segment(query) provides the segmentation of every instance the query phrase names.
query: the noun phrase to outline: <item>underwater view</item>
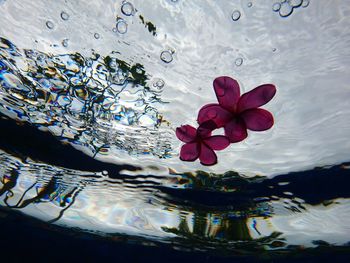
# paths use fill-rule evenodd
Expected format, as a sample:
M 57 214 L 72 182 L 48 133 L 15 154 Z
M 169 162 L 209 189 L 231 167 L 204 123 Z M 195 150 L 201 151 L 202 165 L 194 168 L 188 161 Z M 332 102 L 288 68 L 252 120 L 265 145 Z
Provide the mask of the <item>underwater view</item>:
M 56 228 L 57 235 L 64 232 L 85 235 L 102 242 L 112 242 L 110 247 L 133 244 L 141 251 L 145 247 L 160 251 L 179 251 L 185 255 L 197 254 L 199 259 L 209 255 L 220 255 L 230 260 L 230 257 L 243 256 L 263 257 L 265 259 L 287 258 L 298 254 L 319 255 L 325 253 L 350 255 L 350 0 L 0 0 L 0 228 L 13 224 L 11 217 L 24 216 L 23 222 L 34 222 L 44 228 Z M 7 216 L 12 223 L 1 222 Z

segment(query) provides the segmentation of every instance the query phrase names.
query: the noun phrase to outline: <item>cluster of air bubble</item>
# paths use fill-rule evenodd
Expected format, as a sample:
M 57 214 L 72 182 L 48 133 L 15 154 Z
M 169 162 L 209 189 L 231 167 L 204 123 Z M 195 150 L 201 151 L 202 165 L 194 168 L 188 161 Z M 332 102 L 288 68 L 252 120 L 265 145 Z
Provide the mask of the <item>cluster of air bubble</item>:
M 305 8 L 305 7 L 309 6 L 310 0 L 281 0 L 283 1 L 275 2 L 272 7 L 272 8 L 274 12 L 278 12 L 281 17 L 286 17 L 290 16 L 293 12 L 294 9 L 301 7 Z
M 128 24 L 127 19 L 132 19 L 135 15 L 137 11 L 137 10 L 131 2 L 125 0 L 121 3 L 120 7 L 120 11 L 118 15 L 117 13 L 116 20 L 116 25 L 114 29 L 112 31 L 119 34 L 119 35 L 123 35 L 127 33 L 128 29 Z M 173 55 L 175 51 L 171 49 L 161 51 L 160 58 L 164 63 L 171 63 L 173 60 Z M 155 36 L 157 35 L 155 26 L 152 22 L 148 21 L 146 21 L 144 17 L 141 15 L 139 15 L 139 18 L 142 24 L 146 25 L 145 26 L 152 35 Z M 173 3 L 177 2 L 177 0 L 175 1 L 172 0 Z M 118 7 L 117 10 L 119 9 Z
M 93 155 L 102 154 L 106 155 L 117 150 L 122 150 L 133 155 L 150 154 L 164 158 L 169 156 L 171 146 L 169 140 L 172 136 L 169 131 L 161 126 L 162 117 L 157 110 L 156 105 L 163 103 L 160 98 L 164 85 L 164 80 L 154 78 L 152 83 L 141 64 L 135 64 L 131 65 L 119 58 L 120 54 L 116 51 L 104 57 L 94 53 L 91 57 L 84 58 L 80 53 L 57 55 L 52 55 L 34 50 L 20 50 L 6 39 L 0 38 L 0 112 L 17 119 L 27 121 L 40 127 L 45 127 L 57 136 L 72 143 L 88 147 Z
M 70 15 L 64 11 L 62 11 L 60 15 L 61 19 L 64 21 L 68 21 L 70 17 Z M 51 20 L 47 20 L 49 21 L 45 21 L 47 22 L 45 23 L 47 28 L 51 30 L 55 29 L 55 25 Z M 66 39 L 63 39 L 61 43 L 63 47 L 68 47 L 69 39 L 65 38 Z
M 122 17 L 117 15 L 116 20 L 116 25 L 113 31 L 119 34 L 123 34 L 127 33 L 128 28 L 128 24 L 126 20 L 123 17 L 125 17 L 134 16 L 136 12 L 136 10 L 133 5 L 133 4 L 127 1 L 123 1 L 120 8 L 121 13 Z

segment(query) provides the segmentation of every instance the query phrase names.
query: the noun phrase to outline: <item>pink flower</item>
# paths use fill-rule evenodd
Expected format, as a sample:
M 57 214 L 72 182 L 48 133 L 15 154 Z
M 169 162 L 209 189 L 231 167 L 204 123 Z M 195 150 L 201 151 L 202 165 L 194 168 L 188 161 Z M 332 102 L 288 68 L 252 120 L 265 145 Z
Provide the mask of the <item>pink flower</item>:
M 197 129 L 189 125 L 184 125 L 176 129 L 176 135 L 178 139 L 186 143 L 181 147 L 180 156 L 181 161 L 194 161 L 198 158 L 200 159 L 200 163 L 204 165 L 213 165 L 217 163 L 217 157 L 214 150 L 222 150 L 226 148 L 230 143 L 229 139 L 225 136 L 219 135 L 215 136 L 211 136 L 212 130 L 216 129 L 217 125 L 212 121 L 203 122 Z
M 214 88 L 219 104 L 209 104 L 202 107 L 199 112 L 197 121 L 200 124 L 204 123 L 209 120 L 214 121 L 218 128 L 224 127 L 225 135 L 229 138 L 231 143 L 242 141 L 247 137 L 247 129 L 254 131 L 264 131 L 270 129 L 274 123 L 273 115 L 268 111 L 260 108 L 259 107 L 270 101 L 274 96 L 276 92 L 276 87 L 272 84 L 264 84 L 240 96 L 240 88 L 237 81 L 227 76 L 223 76 L 215 79 L 213 83 Z

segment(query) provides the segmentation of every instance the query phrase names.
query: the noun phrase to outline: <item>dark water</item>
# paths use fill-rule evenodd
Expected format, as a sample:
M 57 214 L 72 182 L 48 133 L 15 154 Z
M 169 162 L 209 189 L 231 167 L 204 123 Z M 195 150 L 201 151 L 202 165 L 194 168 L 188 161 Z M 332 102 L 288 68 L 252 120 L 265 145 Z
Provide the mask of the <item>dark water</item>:
M 174 249 L 166 245 L 158 244 L 149 244 L 136 240 L 129 239 L 126 237 L 122 237 L 111 239 L 102 238 L 98 236 L 90 234 L 86 234 L 76 229 L 68 229 L 46 224 L 40 221 L 1 209 L 0 212 L 0 224 L 2 236 L 5 237 L 0 239 L 0 244 L 3 250 L 2 258 L 8 262 L 21 262 L 25 261 L 46 262 L 128 262 L 226 262 L 348 262 L 350 257 L 348 249 L 340 248 L 330 249 L 326 246 L 322 246 L 317 249 L 312 250 L 300 251 L 296 253 L 286 255 L 283 253 L 256 255 L 245 255 L 241 253 L 237 253 L 233 255 L 224 255 L 216 253 L 205 253 L 193 251 L 189 252 Z

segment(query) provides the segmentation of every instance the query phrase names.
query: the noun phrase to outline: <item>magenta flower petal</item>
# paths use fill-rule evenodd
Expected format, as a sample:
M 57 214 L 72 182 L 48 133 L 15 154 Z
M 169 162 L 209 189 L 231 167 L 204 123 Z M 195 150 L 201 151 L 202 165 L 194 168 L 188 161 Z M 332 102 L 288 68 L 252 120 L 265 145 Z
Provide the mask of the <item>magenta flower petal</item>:
M 220 105 L 229 110 L 234 110 L 236 106 L 236 104 L 239 100 L 240 96 L 240 89 L 239 85 L 237 81 L 231 78 L 226 76 L 222 76 L 215 79 L 213 83 L 214 89 L 218 100 L 220 104 Z
M 196 136 L 197 132 L 195 128 L 189 125 L 183 125 L 180 127 L 176 128 L 176 135 L 178 139 L 186 143 L 194 141 L 196 138 Z
M 229 139 L 231 143 L 234 143 L 239 142 L 243 140 L 248 136 L 245 124 L 243 120 L 239 118 L 233 118 L 229 123 L 225 125 L 224 130 L 225 130 L 225 134 Z
M 269 129 L 273 126 L 274 122 L 273 116 L 272 115 L 269 111 L 262 109 L 252 109 L 246 111 L 241 114 L 241 117 L 244 119 L 246 126 L 249 130 L 256 131 L 264 131 Z
M 193 143 L 187 143 L 182 146 L 180 152 L 180 159 L 183 161 L 194 161 L 199 157 L 200 151 L 200 144 L 196 142 L 191 142 Z
M 216 150 L 222 150 L 224 149 L 230 145 L 230 140 L 225 136 L 218 135 L 216 136 L 212 136 L 203 140 L 205 144 L 211 148 L 211 149 Z
M 274 96 L 276 92 L 276 87 L 272 84 L 263 84 L 265 85 L 261 85 L 254 89 L 242 95 L 238 102 L 238 104 L 237 108 L 238 112 L 242 112 L 246 110 L 251 109 L 257 108 L 265 104 L 271 100 Z
M 217 162 L 217 157 L 214 151 L 208 147 L 208 146 L 203 143 L 201 143 L 200 148 L 201 146 L 200 157 L 199 155 L 200 163 L 203 165 L 207 165 L 207 166 L 216 164 Z
M 203 106 L 199 111 L 197 120 L 199 124 L 201 124 L 206 121 L 211 120 L 215 122 L 218 128 L 222 127 L 232 118 L 232 114 L 218 104 L 210 104 Z
M 217 128 L 217 126 L 214 121 L 211 120 L 201 123 L 197 130 L 197 134 L 201 139 L 211 136 L 211 132 Z

